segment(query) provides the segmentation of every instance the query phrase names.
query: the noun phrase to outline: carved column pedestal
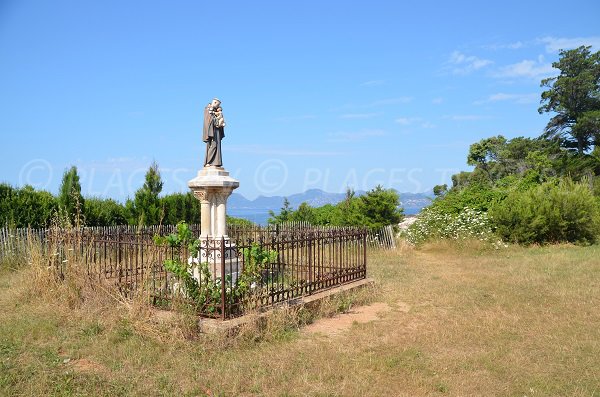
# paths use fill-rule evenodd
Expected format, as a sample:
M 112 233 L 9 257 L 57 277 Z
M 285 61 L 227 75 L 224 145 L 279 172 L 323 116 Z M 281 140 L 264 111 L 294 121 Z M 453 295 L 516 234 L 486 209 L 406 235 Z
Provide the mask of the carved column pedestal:
M 200 263 L 208 262 L 213 279 L 220 278 L 224 269 L 224 276 L 231 275 L 234 282 L 237 277 L 237 273 L 241 272 L 241 261 L 238 267 L 237 252 L 235 246 L 230 240 L 227 234 L 226 217 L 226 203 L 233 190 L 239 187 L 239 181 L 229 176 L 229 172 L 221 167 L 208 166 L 199 171 L 197 177 L 189 181 L 188 185 L 196 198 L 200 201 L 201 213 L 201 248 L 198 259 Z M 200 276 L 195 269 L 194 275 L 200 282 Z

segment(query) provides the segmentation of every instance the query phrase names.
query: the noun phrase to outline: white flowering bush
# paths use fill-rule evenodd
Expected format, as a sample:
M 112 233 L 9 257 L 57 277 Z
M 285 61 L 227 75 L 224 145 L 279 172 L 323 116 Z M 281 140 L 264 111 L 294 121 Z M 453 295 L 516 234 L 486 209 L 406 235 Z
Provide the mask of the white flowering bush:
M 424 209 L 419 215 L 417 219 L 408 229 L 406 233 L 407 240 L 411 243 L 417 245 L 433 239 L 449 239 L 456 240 L 475 239 L 492 242 L 497 240 L 494 235 L 489 217 L 486 212 L 470 208 L 466 208 L 457 214 L 448 213 L 443 211 L 437 207 L 433 206 Z

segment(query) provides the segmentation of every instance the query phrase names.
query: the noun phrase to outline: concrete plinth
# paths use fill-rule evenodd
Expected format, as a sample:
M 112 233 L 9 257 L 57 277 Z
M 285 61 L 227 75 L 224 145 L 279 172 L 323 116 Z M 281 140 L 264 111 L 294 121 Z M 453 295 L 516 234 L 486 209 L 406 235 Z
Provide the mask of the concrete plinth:
M 238 250 L 234 242 L 229 239 L 221 238 L 217 239 L 212 237 L 205 238 L 201 237 L 201 245 L 196 259 L 198 263 L 207 263 L 212 279 L 215 280 L 222 277 L 222 270 L 225 276 L 231 276 L 232 283 L 235 283 L 239 274 L 243 269 L 243 261 L 238 256 Z M 193 271 L 193 275 L 198 281 L 202 281 L 197 267 Z
M 199 260 L 203 262 L 208 262 L 213 278 L 221 277 L 221 255 L 216 252 L 223 252 L 226 263 L 225 275 L 236 273 L 242 269 L 237 269 L 237 251 L 234 244 L 228 239 L 226 223 L 226 203 L 233 190 L 239 187 L 239 181 L 229 176 L 229 172 L 221 167 L 208 166 L 200 170 L 195 178 L 189 181 L 188 185 L 196 198 L 200 201 L 201 213 L 201 233 L 202 247 Z
M 226 203 L 233 190 L 239 187 L 239 181 L 229 176 L 229 172 L 221 167 L 208 166 L 199 171 L 197 177 L 189 181 L 188 184 L 194 195 L 200 201 L 201 207 L 201 236 L 218 238 L 223 237 L 227 237 L 226 222 Z

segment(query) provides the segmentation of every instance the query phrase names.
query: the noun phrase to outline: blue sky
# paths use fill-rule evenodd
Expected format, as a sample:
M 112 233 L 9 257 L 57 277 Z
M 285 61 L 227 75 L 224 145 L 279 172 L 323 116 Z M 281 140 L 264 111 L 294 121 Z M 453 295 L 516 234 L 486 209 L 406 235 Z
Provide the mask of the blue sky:
M 367 190 L 378 184 L 404 191 L 419 192 L 450 181 L 450 175 L 464 168 L 469 144 L 491 135 L 538 137 L 550 116 L 537 114 L 541 79 L 554 73 L 550 63 L 558 59 L 558 49 L 587 44 L 600 50 L 599 1 L 408 2 L 380 1 L 215 2 L 185 1 L 0 1 L 0 7 L 0 180 L 19 186 L 27 183 L 56 193 L 64 168 L 75 164 L 81 173 L 83 194 L 125 200 L 141 185 L 145 171 L 154 158 L 160 165 L 166 192 L 187 191 L 186 183 L 202 165 L 204 145 L 201 141 L 202 108 L 215 96 L 220 97 L 227 123 L 223 147 L 225 167 L 242 183 L 238 191 L 251 199 L 259 195 L 290 195 L 313 187 L 336 193 L 348 187 Z

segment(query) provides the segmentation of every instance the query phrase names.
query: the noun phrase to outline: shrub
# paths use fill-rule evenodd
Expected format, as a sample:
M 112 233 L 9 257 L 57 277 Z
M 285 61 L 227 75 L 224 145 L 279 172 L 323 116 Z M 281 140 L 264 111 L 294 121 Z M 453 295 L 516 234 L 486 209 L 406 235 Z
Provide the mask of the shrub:
M 494 240 L 494 236 L 489 219 L 486 213 L 482 211 L 470 208 L 466 208 L 458 213 L 446 212 L 443 207 L 437 206 L 431 206 L 423 210 L 416 221 L 408 228 L 406 235 L 408 241 L 414 244 L 420 244 L 436 238 L 457 240 L 474 239 L 485 241 L 490 241 Z
M 458 189 L 452 189 L 443 196 L 435 199 L 431 207 L 437 208 L 443 213 L 457 215 L 469 208 L 476 211 L 486 212 L 494 202 L 502 199 L 506 194 L 498 189 L 494 189 L 491 185 L 481 183 L 477 183 Z
M 20 189 L 15 189 L 10 205 L 11 209 L 9 223 L 13 223 L 17 227 L 32 227 L 36 228 L 49 226 L 53 217 L 56 213 L 58 209 L 58 204 L 56 199 L 51 193 L 44 191 L 37 191 L 32 187 L 27 185 Z
M 414 244 L 419 244 L 436 238 L 457 240 L 474 239 L 489 241 L 496 240 L 492 232 L 491 223 L 487 215 L 487 211 L 495 201 L 501 200 L 506 194 L 502 191 L 494 188 L 490 184 L 480 183 L 474 183 L 464 187 L 452 189 L 442 196 L 438 196 L 430 206 L 421 211 L 416 222 L 409 227 L 406 234 L 408 241 Z
M 525 244 L 566 242 L 579 243 L 592 243 L 597 240 L 600 224 L 600 208 L 590 189 L 589 184 L 583 183 L 575 183 L 568 178 L 557 182 L 548 182 L 525 191 L 511 191 L 506 198 L 493 206 L 490 211 L 490 216 L 496 229 L 497 234 L 506 241 Z
M 378 228 L 389 225 L 397 225 L 404 217 L 403 209 L 401 206 L 399 194 L 394 189 L 384 189 L 380 184 L 378 186 L 359 197 L 360 204 L 359 208 L 362 214 L 364 221 L 364 225 L 371 228 Z
M 344 226 L 365 226 L 369 228 L 380 228 L 384 226 L 397 224 L 405 217 L 398 192 L 393 189 L 384 189 L 380 184 L 373 189 L 360 196 L 356 196 L 352 189 L 348 189 L 344 200 L 334 205 L 328 204 L 318 207 L 312 207 L 306 203 L 302 203 L 296 211 L 292 209 L 288 200 L 284 199 L 284 204 L 279 214 L 270 211 L 269 223 L 274 224 L 290 221 L 308 222 L 317 225 Z
M 163 264 L 164 268 L 178 280 L 178 284 L 172 290 L 190 302 L 195 308 L 205 312 L 216 313 L 219 309 L 221 302 L 222 287 L 225 283 L 225 293 L 230 304 L 234 306 L 238 303 L 242 304 L 240 308 L 253 307 L 255 302 L 262 298 L 261 294 L 269 292 L 262 288 L 261 281 L 265 275 L 265 271 L 268 264 L 276 260 L 278 255 L 277 251 L 267 249 L 262 247 L 256 242 L 249 247 L 241 249 L 244 258 L 243 269 L 239 274 L 226 274 L 223 281 L 220 276 L 211 274 L 208 262 L 199 262 L 201 246 L 201 240 L 194 238 L 191 230 L 186 222 L 182 221 L 177 224 L 177 231 L 166 236 L 154 235 L 155 244 L 167 245 L 173 249 L 175 253 L 171 259 L 166 259 Z M 190 256 L 187 262 L 181 260 L 182 249 L 187 247 Z
M 86 226 L 92 226 L 121 225 L 126 224 L 126 212 L 124 207 L 119 203 L 111 199 L 105 199 L 94 197 L 86 199 L 84 208 L 85 222 Z

